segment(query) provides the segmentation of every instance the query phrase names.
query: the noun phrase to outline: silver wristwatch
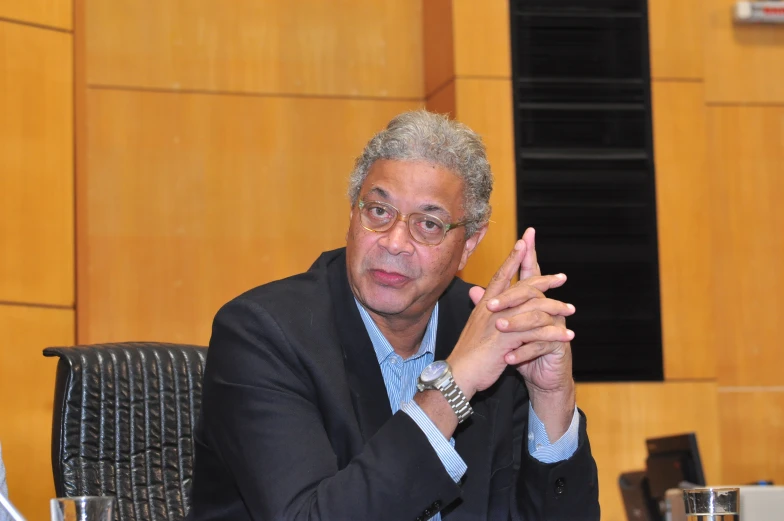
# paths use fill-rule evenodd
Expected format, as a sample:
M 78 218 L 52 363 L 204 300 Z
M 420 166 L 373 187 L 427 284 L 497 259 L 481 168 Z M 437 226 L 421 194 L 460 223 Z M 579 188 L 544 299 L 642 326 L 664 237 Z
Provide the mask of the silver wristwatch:
M 449 364 L 445 361 L 435 361 L 427 366 L 420 375 L 417 382 L 417 387 L 420 392 L 426 390 L 437 390 L 442 393 L 458 418 L 458 423 L 461 423 L 473 414 L 473 410 L 470 405 L 468 400 L 464 394 L 455 382 Z

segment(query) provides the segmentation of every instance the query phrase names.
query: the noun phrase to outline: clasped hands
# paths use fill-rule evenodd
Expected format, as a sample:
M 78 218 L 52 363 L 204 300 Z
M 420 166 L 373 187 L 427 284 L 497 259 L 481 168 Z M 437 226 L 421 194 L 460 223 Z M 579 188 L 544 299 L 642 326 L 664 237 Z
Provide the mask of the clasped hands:
M 448 359 L 456 382 L 470 400 L 475 393 L 491 387 L 509 365 L 513 365 L 523 377 L 536 412 L 540 418 L 556 405 L 554 413 L 562 417 L 557 423 L 561 423 L 571 416 L 574 406 L 574 387 L 570 341 L 574 338 L 574 333 L 566 327 L 565 318 L 575 313 L 575 306 L 545 297 L 545 291 L 562 286 L 566 281 L 566 275 L 542 275 L 536 257 L 534 229 L 528 228 L 485 289 L 473 286 L 469 293 L 475 307 L 452 353 Z M 519 282 L 512 284 L 513 277 L 519 273 Z

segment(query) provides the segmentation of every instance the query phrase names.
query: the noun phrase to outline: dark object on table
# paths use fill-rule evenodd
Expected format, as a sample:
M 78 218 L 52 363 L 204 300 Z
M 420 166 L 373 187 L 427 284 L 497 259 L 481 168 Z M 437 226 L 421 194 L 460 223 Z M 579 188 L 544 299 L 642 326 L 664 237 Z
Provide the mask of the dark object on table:
M 652 499 L 659 503 L 661 512 L 664 513 L 664 502 L 667 490 L 675 488 L 692 488 L 705 486 L 706 482 L 699 452 L 695 432 L 656 438 L 650 438 L 646 440 L 648 455 L 646 462 L 646 471 Z
M 623 472 L 619 477 L 619 485 L 624 504 L 624 507 L 628 521 L 657 521 L 660 519 L 659 504 L 651 498 L 647 477 L 645 471 L 639 471 Z

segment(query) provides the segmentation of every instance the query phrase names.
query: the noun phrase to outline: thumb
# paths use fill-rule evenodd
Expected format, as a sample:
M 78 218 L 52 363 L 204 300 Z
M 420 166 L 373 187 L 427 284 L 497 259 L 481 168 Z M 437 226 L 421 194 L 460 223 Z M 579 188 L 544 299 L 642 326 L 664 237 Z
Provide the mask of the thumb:
M 485 294 L 485 289 L 479 286 L 473 286 L 469 291 L 469 296 L 474 304 L 476 306 Z

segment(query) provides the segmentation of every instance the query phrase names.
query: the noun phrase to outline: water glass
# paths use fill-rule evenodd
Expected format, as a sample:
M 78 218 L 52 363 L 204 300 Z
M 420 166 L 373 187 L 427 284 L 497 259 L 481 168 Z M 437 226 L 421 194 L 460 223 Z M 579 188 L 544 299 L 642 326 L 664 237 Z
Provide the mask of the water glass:
M 83 497 L 59 498 L 51 499 L 50 503 L 51 515 L 51 521 L 114 521 L 115 498 L 110 496 L 81 496 Z
M 683 496 L 686 514 L 689 521 L 739 521 L 740 503 L 740 490 L 736 488 L 698 488 L 683 490 Z

